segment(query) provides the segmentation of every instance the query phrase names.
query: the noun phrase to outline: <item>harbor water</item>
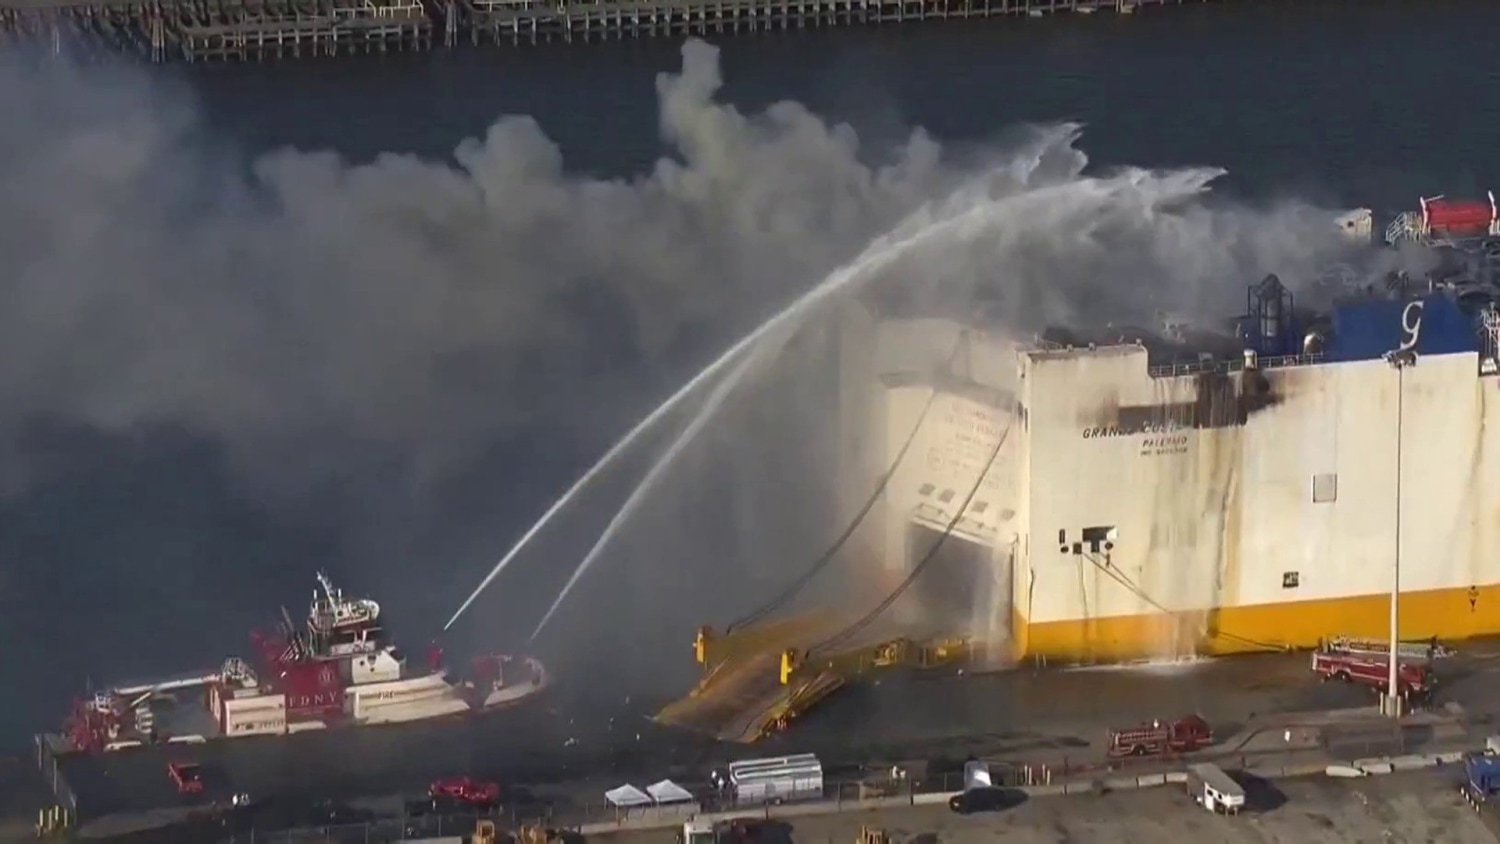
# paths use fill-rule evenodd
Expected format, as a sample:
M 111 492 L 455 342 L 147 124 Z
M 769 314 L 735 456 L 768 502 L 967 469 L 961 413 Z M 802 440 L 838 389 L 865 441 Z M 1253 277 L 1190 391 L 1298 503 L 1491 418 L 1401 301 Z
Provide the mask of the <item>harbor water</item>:
M 825 119 L 848 121 L 870 154 L 904 141 L 919 126 L 958 156 L 979 156 L 1019 124 L 1077 120 L 1086 126 L 1081 144 L 1095 167 L 1212 165 L 1229 171 L 1216 189 L 1257 203 L 1295 195 L 1329 207 L 1410 208 L 1421 194 L 1479 195 L 1500 183 L 1492 142 L 1500 127 L 1493 87 L 1500 79 L 1500 5 L 1460 1 L 1212 3 L 1146 13 L 932 22 L 902 27 L 851 27 L 710 37 L 722 49 L 723 97 L 748 114 L 790 99 Z M 0 683 L 14 692 L 0 711 L 0 746 L 23 748 L 30 732 L 55 727 L 71 698 L 96 683 L 214 664 L 285 603 L 295 610 L 311 569 L 326 566 L 351 590 L 375 592 L 416 649 L 525 525 L 620 433 L 681 378 L 679 371 L 632 371 L 614 391 L 576 395 L 495 421 L 483 450 L 412 483 L 409 473 L 372 460 L 299 498 L 295 509 L 270 504 L 211 440 L 171 420 L 140 433 L 105 432 L 63 417 L 5 419 L 18 462 L 34 468 L 0 500 L 0 639 L 10 645 L 0 664 Z M 103 72 L 175 132 L 184 121 L 195 168 L 215 167 L 234 177 L 307 162 L 284 150 L 330 151 L 348 164 L 405 167 L 387 153 L 450 162 L 463 139 L 483 138 L 502 115 L 531 116 L 557 145 L 561 169 L 624 180 L 649 170 L 663 153 L 655 76 L 681 68 L 680 37 L 310 59 L 303 61 L 121 68 L 96 55 L 81 75 Z M 620 634 L 630 644 L 691 669 L 686 631 L 733 607 L 680 606 L 653 626 Z M 542 606 L 497 623 L 506 636 L 522 640 L 557 584 L 521 576 L 504 588 Z M 30 92 L 38 71 L 7 60 L 0 86 Z M 566 536 L 543 553 L 575 560 L 586 549 Z M 47 140 L 0 127 L 11 150 Z M 39 178 L 27 200 L 42 206 L 55 200 Z M 475 266 L 476 277 L 503 278 L 505 266 Z M 664 539 L 656 554 L 690 556 Z M 824 540 L 816 533 L 801 550 L 809 557 Z M 169 179 L 173 162 L 154 162 Z M 519 406 L 531 392 L 506 396 Z

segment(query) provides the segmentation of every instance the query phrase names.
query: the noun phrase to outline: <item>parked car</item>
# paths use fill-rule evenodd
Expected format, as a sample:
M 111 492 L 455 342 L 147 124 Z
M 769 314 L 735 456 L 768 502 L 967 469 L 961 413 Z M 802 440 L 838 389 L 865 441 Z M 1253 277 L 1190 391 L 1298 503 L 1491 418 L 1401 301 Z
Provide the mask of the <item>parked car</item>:
M 1016 806 L 1025 801 L 1026 797 L 1025 793 L 1014 789 L 999 787 L 976 787 L 964 791 L 951 797 L 949 801 L 949 809 L 958 814 L 967 814 L 1002 811 Z

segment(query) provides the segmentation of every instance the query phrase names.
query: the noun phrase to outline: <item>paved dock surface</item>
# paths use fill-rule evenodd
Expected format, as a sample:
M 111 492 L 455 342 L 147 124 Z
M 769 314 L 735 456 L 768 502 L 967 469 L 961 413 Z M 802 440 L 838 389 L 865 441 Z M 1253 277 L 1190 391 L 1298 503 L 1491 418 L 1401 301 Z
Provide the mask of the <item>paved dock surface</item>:
M 400 725 L 319 732 L 281 738 L 237 739 L 190 747 L 147 748 L 66 760 L 64 769 L 88 815 L 145 810 L 177 802 L 165 769 L 169 758 L 196 758 L 226 793 L 242 791 L 257 795 L 316 792 L 333 797 L 422 791 L 436 777 L 467 774 L 529 788 L 564 812 L 601 810 L 604 791 L 627 781 L 651 782 L 668 777 L 689 786 L 706 781 L 709 770 L 734 759 L 790 751 L 819 752 L 833 778 L 852 777 L 860 766 L 937 757 L 1026 757 L 1072 753 L 1075 762 L 1102 756 L 1101 743 L 1108 728 L 1200 711 L 1226 736 L 1238 732 L 1252 715 L 1358 706 L 1372 701 L 1364 689 L 1315 683 L 1301 656 L 1269 656 L 1158 668 L 1000 673 L 981 677 L 923 674 L 890 677 L 838 693 L 786 734 L 756 745 L 723 745 L 707 737 L 652 724 L 644 715 L 653 709 L 621 701 L 620 712 L 570 707 L 563 686 L 559 698 L 465 722 Z
M 862 825 L 885 828 L 894 844 L 988 844 L 997 840 L 1012 844 L 1158 844 L 1165 842 L 1213 844 L 1477 844 L 1494 844 L 1495 837 L 1462 801 L 1444 773 L 1424 772 L 1354 780 L 1335 780 L 1321 777 L 1252 784 L 1246 793 L 1252 809 L 1236 818 L 1210 814 L 1193 804 L 1179 786 L 1100 795 L 1038 798 L 998 813 L 958 816 L 941 807 L 888 810 L 789 819 L 787 825 L 778 825 L 757 844 L 856 844 Z M 594 836 L 592 840 L 614 844 L 660 844 L 665 834 L 658 830 Z
M 1244 657 L 1169 666 L 1010 672 L 960 678 L 957 673 L 893 675 L 839 692 L 784 735 L 753 746 L 730 746 L 648 721 L 658 701 L 621 701 L 614 711 L 572 703 L 565 684 L 535 707 L 494 714 L 473 722 L 381 727 L 272 739 L 239 739 L 193 748 L 152 748 L 69 760 L 64 767 L 86 807 L 84 820 L 104 814 L 133 813 L 177 804 L 166 774 L 166 759 L 191 754 L 218 778 L 224 791 L 244 791 L 258 796 L 355 798 L 420 793 L 435 777 L 467 774 L 495 780 L 508 789 L 525 788 L 560 820 L 574 824 L 600 818 L 604 791 L 625 782 L 644 784 L 668 777 L 690 788 L 703 784 L 712 768 L 734 759 L 793 751 L 819 752 L 832 780 L 853 780 L 869 767 L 920 760 L 960 767 L 966 755 L 1052 765 L 1099 762 L 1106 729 L 1198 711 L 1226 738 L 1242 732 L 1245 723 L 1285 714 L 1371 705 L 1374 699 L 1367 689 L 1317 682 L 1309 671 L 1305 654 Z M 1463 657 L 1439 665 L 1443 687 L 1435 703 L 1460 702 L 1478 733 L 1496 730 L 1489 719 L 1500 684 L 1500 647 L 1468 647 Z M 1404 736 L 1405 748 L 1381 747 L 1381 736 L 1346 739 L 1338 751 L 1348 757 L 1420 750 L 1441 738 L 1416 729 Z

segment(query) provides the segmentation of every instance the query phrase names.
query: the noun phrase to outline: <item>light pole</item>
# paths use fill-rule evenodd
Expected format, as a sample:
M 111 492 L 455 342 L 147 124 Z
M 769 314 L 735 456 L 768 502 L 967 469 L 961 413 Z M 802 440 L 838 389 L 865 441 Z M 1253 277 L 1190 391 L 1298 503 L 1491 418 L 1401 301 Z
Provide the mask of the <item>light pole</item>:
M 1409 347 L 1387 353 L 1384 358 L 1397 372 L 1396 465 L 1395 492 L 1395 520 L 1394 524 L 1395 544 L 1393 575 L 1389 604 L 1389 616 L 1390 632 L 1387 693 L 1383 701 L 1386 714 L 1394 718 L 1401 718 L 1403 701 L 1398 674 L 1400 642 L 1399 633 L 1399 609 L 1401 546 L 1402 471 L 1404 399 L 1404 370 L 1416 362 L 1415 350 Z

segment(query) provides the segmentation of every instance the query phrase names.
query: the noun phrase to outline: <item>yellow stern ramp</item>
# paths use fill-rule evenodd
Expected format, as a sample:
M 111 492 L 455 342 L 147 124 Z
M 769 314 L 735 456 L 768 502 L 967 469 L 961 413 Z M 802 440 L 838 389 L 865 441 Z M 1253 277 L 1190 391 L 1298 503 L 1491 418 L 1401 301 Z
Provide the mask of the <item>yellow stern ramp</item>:
M 874 633 L 832 646 L 820 645 L 848 628 L 852 619 L 837 612 L 806 613 L 717 635 L 710 627 L 699 628 L 694 645 L 695 658 L 705 673 L 688 695 L 664 707 L 654 717 L 658 722 L 709 734 L 725 742 L 752 743 L 781 731 L 848 682 L 873 671 L 890 668 L 932 668 L 968 662 L 978 645 L 969 636 L 929 640 Z

